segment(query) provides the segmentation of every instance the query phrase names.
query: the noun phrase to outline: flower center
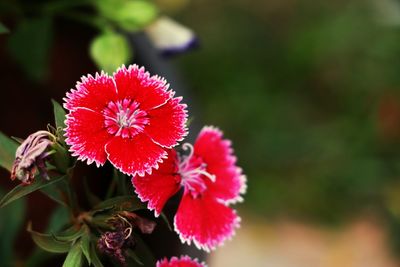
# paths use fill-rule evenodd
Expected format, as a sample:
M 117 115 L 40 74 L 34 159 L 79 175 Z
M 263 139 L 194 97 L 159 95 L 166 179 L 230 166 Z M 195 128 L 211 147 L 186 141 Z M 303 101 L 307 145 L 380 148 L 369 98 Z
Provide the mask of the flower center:
M 129 99 L 124 99 L 117 101 L 110 101 L 107 106 L 103 111 L 105 119 L 104 123 L 108 133 L 125 138 L 131 138 L 144 130 L 145 126 L 149 123 L 149 119 L 146 112 L 139 109 L 139 103 Z
M 189 150 L 189 154 L 187 156 L 183 156 L 179 164 L 179 173 L 182 178 L 181 183 L 184 188 L 189 191 L 194 198 L 198 197 L 207 189 L 206 180 L 207 178 L 214 182 L 216 178 L 215 175 L 209 173 L 206 168 L 207 164 L 199 157 L 194 156 L 194 149 L 192 145 L 188 143 L 186 143 L 181 147 L 185 150 Z

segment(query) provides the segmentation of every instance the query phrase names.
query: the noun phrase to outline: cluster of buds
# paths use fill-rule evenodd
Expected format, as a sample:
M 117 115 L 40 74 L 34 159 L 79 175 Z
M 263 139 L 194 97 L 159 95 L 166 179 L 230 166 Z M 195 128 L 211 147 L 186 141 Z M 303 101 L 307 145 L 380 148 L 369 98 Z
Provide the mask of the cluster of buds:
M 135 246 L 135 242 L 134 238 L 133 233 L 134 228 L 138 228 L 142 233 L 147 234 L 151 234 L 156 226 L 156 223 L 140 216 L 134 213 L 123 211 L 112 217 L 107 223 L 113 228 L 113 231 L 109 231 L 102 234 L 102 235 L 99 239 L 97 244 L 99 251 L 113 258 L 118 261 L 121 265 L 126 266 L 126 259 L 124 254 L 124 250 Z

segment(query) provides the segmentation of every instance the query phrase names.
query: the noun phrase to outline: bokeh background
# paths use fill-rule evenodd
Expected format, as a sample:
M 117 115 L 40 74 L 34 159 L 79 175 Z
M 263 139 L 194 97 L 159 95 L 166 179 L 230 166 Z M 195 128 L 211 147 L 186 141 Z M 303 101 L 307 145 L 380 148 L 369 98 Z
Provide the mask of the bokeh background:
M 219 126 L 232 141 L 240 163 L 248 178 L 248 189 L 244 203 L 237 206 L 242 217 L 242 226 L 233 240 L 209 256 L 210 267 L 237 266 L 318 267 L 341 266 L 385 267 L 400 266 L 400 25 L 400 0 L 350 0 L 323 1 L 301 0 L 218 1 L 208 0 L 157 0 L 157 4 L 163 13 L 170 15 L 194 31 L 201 42 L 197 49 L 174 58 L 160 59 L 177 73 L 190 102 L 194 104 L 193 125 L 205 123 Z M 90 59 L 88 49 L 91 38 L 97 33 L 92 28 L 59 18 L 53 26 L 53 43 L 46 48 L 50 53 L 47 59 L 46 74 L 42 80 L 26 78 L 18 58 L 13 57 L 12 29 L 20 17 L 13 15 L 7 15 L 11 32 L 0 37 L 2 94 L 1 107 L 1 130 L 7 134 L 23 137 L 46 124 L 51 116 L 49 96 L 59 100 L 81 75 L 96 71 L 96 67 Z M 5 189 L 13 186 L 4 172 L 2 183 Z

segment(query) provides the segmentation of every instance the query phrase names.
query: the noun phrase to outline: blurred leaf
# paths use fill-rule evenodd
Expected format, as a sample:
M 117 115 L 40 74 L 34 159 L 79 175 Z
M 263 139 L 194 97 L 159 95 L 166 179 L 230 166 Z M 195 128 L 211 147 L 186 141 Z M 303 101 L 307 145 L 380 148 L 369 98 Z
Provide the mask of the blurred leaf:
M 17 26 L 15 30 L 11 35 L 9 39 L 8 47 L 11 55 L 14 59 L 22 68 L 30 78 L 39 81 L 44 79 L 47 73 L 49 53 L 52 39 L 52 21 L 50 17 L 43 17 L 41 18 L 37 18 L 22 20 Z
M 81 238 L 81 247 L 82 251 L 88 262 L 90 267 L 92 261 L 90 251 L 90 243 L 91 245 L 90 238 L 90 232 L 88 228 L 86 227 L 81 227 L 86 229 L 82 237 Z
M 27 229 L 28 232 L 30 233 L 33 240 L 40 248 L 49 252 L 56 253 L 64 253 L 69 251 L 71 247 L 72 242 L 62 242 L 57 240 L 52 236 L 54 235 L 40 233 L 32 230 L 31 225 L 31 223 L 29 223 Z
M 0 132 L 0 166 L 8 170 L 9 171 L 11 171 L 12 167 L 15 157 L 15 153 L 19 145 L 14 141 L 10 138 Z
M 99 69 L 103 70 L 111 74 L 119 67 L 123 64 L 128 63 L 132 56 L 131 49 L 126 39 L 123 35 L 113 32 L 106 32 L 96 37 L 92 42 L 90 48 L 90 54 L 95 63 L 98 65 Z
M 98 257 L 95 246 L 96 245 L 92 244 L 90 246 L 90 257 L 92 261 L 93 266 L 96 267 L 104 267 L 99 258 Z
M 78 267 L 82 266 L 82 252 L 80 242 L 76 242 L 78 243 L 75 243 L 71 250 L 69 252 L 64 262 L 63 267 Z
M 141 209 L 146 209 L 146 206 L 138 199 L 134 196 L 132 195 L 128 195 L 126 196 L 119 196 L 114 198 L 108 199 L 100 203 L 93 208 L 93 212 L 95 212 L 95 213 L 113 209 L 122 210 L 126 210 L 133 211 Z
M 9 29 L 2 23 L 0 21 L 0 34 L 9 33 Z
M 150 1 L 141 0 L 121 1 L 109 0 L 101 0 L 96 3 L 100 12 L 107 18 L 115 22 L 123 29 L 127 31 L 136 31 L 141 29 L 153 21 L 157 17 L 158 11 L 155 5 Z
M 15 187 L 4 196 L 0 201 L 0 208 L 1 208 L 20 198 L 40 189 L 47 187 L 62 180 L 66 178 L 68 176 L 62 176 L 48 180 L 46 180 L 40 176 L 37 176 L 32 184 L 28 185 L 20 184 Z
M 7 267 L 15 266 L 14 251 L 13 246 L 19 230 L 21 227 L 25 219 L 26 204 L 25 200 L 21 199 L 15 202 L 8 206 L 0 210 L 0 234 L 1 238 L 0 247 L 0 253 L 1 265 Z M 4 196 L 4 192 L 1 189 L 0 196 Z
M 66 127 L 65 122 L 66 116 L 66 112 L 63 108 L 58 102 L 53 99 L 50 101 L 52 101 L 54 113 L 55 123 L 56 127 L 59 128 L 63 129 Z

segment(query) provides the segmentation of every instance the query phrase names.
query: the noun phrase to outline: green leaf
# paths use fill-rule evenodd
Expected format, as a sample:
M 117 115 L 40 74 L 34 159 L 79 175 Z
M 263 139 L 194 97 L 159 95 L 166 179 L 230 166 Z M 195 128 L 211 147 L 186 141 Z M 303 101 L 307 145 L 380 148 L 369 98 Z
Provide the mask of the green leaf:
M 0 133 L 0 166 L 8 170 L 9 171 L 11 171 L 12 167 L 15 157 L 15 153 L 19 144 L 14 141 L 10 138 L 5 135 L 1 132 Z
M 52 234 L 52 235 L 57 241 L 64 242 L 72 242 L 76 240 L 84 235 L 86 230 L 84 226 L 83 226 L 78 229 L 77 228 L 76 226 L 72 226 L 72 227 L 63 232 L 55 234 Z
M 55 122 L 56 127 L 59 128 L 63 129 L 66 127 L 65 122 L 66 116 L 66 112 L 63 108 L 58 102 L 53 99 L 50 101 L 52 101 L 54 114 Z
M 172 231 L 173 231 L 172 227 L 166 215 L 162 212 L 161 215 L 160 213 L 162 219 L 166 224 L 169 230 Z
M 41 18 L 25 19 L 18 24 L 14 32 L 10 35 L 9 40 L 8 47 L 11 55 L 14 59 L 22 68 L 30 78 L 39 81 L 44 79 L 47 73 L 48 60 L 52 37 L 52 21 L 50 17 L 43 17 Z
M 117 4 L 115 0 L 101 0 L 96 3 L 99 10 L 105 17 L 116 23 L 123 29 L 127 31 L 136 31 L 141 29 L 145 26 L 149 24 L 157 18 L 158 12 L 157 8 L 153 2 L 144 0 L 119 1 Z
M 108 199 L 100 203 L 93 208 L 93 212 L 95 212 L 95 213 L 113 209 L 122 210 L 126 210 L 133 211 L 141 209 L 146 209 L 146 207 L 139 199 L 132 195 L 128 195 L 124 196 L 119 196 L 114 198 Z
M 98 257 L 95 246 L 96 245 L 92 244 L 90 246 L 90 256 L 92 263 L 95 267 L 104 267 L 99 258 Z
M 128 195 L 129 193 L 128 187 L 127 184 L 130 179 L 128 179 L 126 175 L 116 169 L 114 169 L 113 174 L 113 179 L 115 179 L 117 184 L 117 191 L 118 195 Z
M 127 251 L 126 249 L 126 254 L 131 258 L 137 263 L 140 265 L 144 265 L 144 264 L 133 250 L 129 249 Z
M 46 233 L 57 232 L 67 225 L 68 221 L 70 218 L 70 213 L 64 206 L 60 206 L 54 210 L 49 220 L 48 224 L 46 228 Z M 26 267 L 38 267 L 45 266 L 45 263 L 50 259 L 56 255 L 53 254 L 36 247 L 29 257 L 25 263 L 24 263 Z M 67 230 L 63 232 L 60 234 L 64 234 Z
M 9 29 L 2 23 L 0 21 L 0 34 L 9 33 Z
M 46 180 L 40 176 L 37 176 L 32 184 L 28 185 L 20 184 L 13 189 L 4 196 L 0 201 L 0 208 L 1 208 L 20 198 L 25 196 L 33 192 L 49 186 L 58 182 L 66 178 L 68 176 L 62 176 L 48 180 Z
M 82 266 L 82 252 L 80 242 L 76 242 L 72 248 L 69 252 L 64 262 L 63 267 L 78 267 Z
M 19 231 L 25 219 L 26 212 L 26 200 L 21 199 L 13 203 L 5 208 L 0 210 L 0 234 L 1 238 L 0 245 L 0 257 L 2 266 L 15 266 L 14 257 L 15 250 L 13 249 L 16 238 Z M 0 190 L 0 196 L 4 196 L 4 191 Z
M 145 266 L 155 266 L 156 262 L 156 260 L 153 254 L 149 248 L 139 235 L 133 232 L 136 243 L 135 252 L 136 254 L 141 256 L 141 260 L 140 260 L 144 265 Z
M 40 248 L 49 252 L 56 253 L 64 253 L 69 251 L 71 247 L 71 242 L 63 242 L 56 240 L 53 236 L 49 234 L 45 234 L 34 231 L 31 229 L 31 225 L 29 222 L 27 229 L 28 232 L 30 233 L 33 240 Z
M 65 198 L 62 196 L 61 191 L 59 187 L 59 184 L 55 184 L 41 189 L 40 191 L 54 201 L 61 205 L 65 207 L 67 207 L 67 203 L 65 202 Z
M 90 54 L 92 58 L 99 68 L 109 73 L 113 73 L 117 68 L 124 64 L 128 63 L 132 56 L 131 49 L 125 37 L 120 34 L 113 32 L 106 32 L 96 37 L 92 42 L 90 48 Z
M 101 199 L 97 196 L 91 191 L 87 181 L 87 177 L 83 177 L 83 185 L 86 198 L 91 206 L 94 206 L 101 202 Z
M 91 242 L 90 241 L 90 232 L 88 228 L 86 227 L 81 227 L 86 229 L 85 233 L 82 235 L 81 240 L 81 247 L 82 251 L 86 258 L 89 264 L 90 267 L 92 260 L 91 261 L 90 247 Z

